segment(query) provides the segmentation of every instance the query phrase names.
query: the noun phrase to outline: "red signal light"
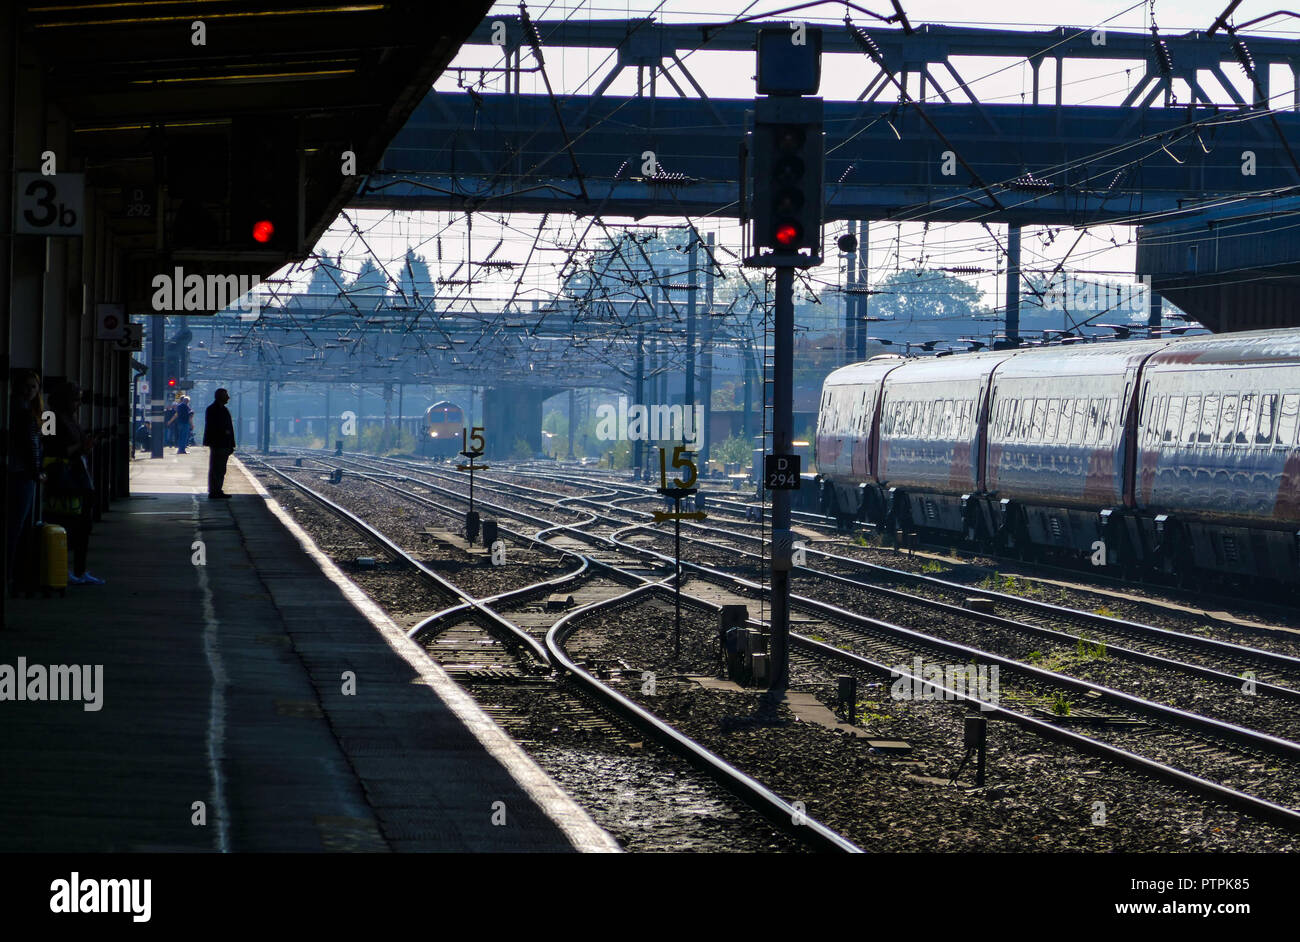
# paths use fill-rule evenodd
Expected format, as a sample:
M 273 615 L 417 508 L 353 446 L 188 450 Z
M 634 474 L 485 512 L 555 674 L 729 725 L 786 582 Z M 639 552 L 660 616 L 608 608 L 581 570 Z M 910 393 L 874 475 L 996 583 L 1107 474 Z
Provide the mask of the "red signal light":
M 274 234 L 275 228 L 272 222 L 268 220 L 259 220 L 252 226 L 252 235 L 255 240 L 260 243 L 268 243 Z
M 800 232 L 799 227 L 791 223 L 779 224 L 775 231 L 774 236 L 776 243 L 784 247 L 789 247 L 795 245 L 798 241 L 800 237 Z
M 168 387 L 172 388 L 176 387 L 178 381 L 174 378 L 168 378 Z

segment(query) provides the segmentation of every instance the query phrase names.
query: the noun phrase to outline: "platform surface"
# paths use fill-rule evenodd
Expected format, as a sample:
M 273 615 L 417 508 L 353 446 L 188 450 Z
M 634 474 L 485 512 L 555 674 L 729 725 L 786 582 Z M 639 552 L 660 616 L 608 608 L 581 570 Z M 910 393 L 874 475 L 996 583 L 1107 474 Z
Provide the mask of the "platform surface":
M 206 449 L 192 448 L 188 455 L 133 461 L 131 499 L 117 501 L 92 533 L 88 569 L 107 580 L 104 586 L 69 587 L 65 597 L 10 599 L 7 626 L 0 634 L 0 667 L 34 666 L 77 665 L 102 665 L 102 685 L 91 694 L 83 689 L 77 701 L 0 700 L 0 851 L 536 851 L 613 850 L 617 847 L 423 652 L 296 534 L 234 460 L 226 479 L 231 501 L 206 501 Z M 355 694 L 343 691 L 349 670 L 355 678 Z M 205 565 L 194 564 L 201 541 Z

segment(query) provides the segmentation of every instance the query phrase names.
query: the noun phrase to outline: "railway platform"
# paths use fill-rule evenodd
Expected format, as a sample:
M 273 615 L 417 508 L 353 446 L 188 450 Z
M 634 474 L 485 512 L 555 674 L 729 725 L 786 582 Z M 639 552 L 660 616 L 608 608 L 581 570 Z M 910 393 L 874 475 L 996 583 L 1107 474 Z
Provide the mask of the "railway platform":
M 7 666 L 14 684 L 0 703 L 0 851 L 96 852 L 101 851 L 349 851 L 544 852 L 617 850 L 617 845 L 520 750 L 433 661 L 333 566 L 234 459 L 227 477 L 228 502 L 205 499 L 207 449 L 194 448 L 188 455 L 132 461 L 130 499 L 117 501 L 92 533 L 89 570 L 106 580 L 102 586 L 70 586 L 65 596 L 12 599 L 0 641 L 0 672 Z

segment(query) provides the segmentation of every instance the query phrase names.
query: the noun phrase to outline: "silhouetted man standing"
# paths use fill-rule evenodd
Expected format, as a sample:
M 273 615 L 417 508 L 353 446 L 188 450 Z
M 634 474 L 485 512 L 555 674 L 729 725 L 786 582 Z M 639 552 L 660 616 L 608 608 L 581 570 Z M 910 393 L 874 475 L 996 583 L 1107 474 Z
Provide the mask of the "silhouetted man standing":
M 215 391 L 214 402 L 205 410 L 205 423 L 203 445 L 210 449 L 208 492 L 209 499 L 228 499 L 230 495 L 224 494 L 223 487 L 227 461 L 235 449 L 236 444 L 232 418 L 225 404 L 231 399 L 226 388 L 220 388 Z

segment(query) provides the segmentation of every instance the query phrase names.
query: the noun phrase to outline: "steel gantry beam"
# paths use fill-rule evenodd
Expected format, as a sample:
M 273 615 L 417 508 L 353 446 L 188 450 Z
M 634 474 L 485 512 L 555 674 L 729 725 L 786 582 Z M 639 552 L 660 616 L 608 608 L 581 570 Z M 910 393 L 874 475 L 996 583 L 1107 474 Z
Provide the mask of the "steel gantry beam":
M 848 54 L 833 67 L 859 69 L 862 91 L 857 101 L 826 101 L 827 219 L 934 220 L 1079 225 L 1184 211 L 1201 199 L 1284 192 L 1300 185 L 1300 167 L 1286 139 L 1300 136 L 1300 113 L 1259 107 L 1300 84 L 1300 41 L 1273 38 L 1104 32 L 1066 27 L 1040 32 L 925 26 L 906 36 L 901 30 L 846 27 L 824 27 L 825 52 Z M 691 50 L 752 50 L 756 24 L 708 26 L 629 21 L 535 24 L 541 46 L 617 49 L 611 67 L 588 96 L 431 91 L 359 190 L 354 205 L 407 209 L 479 210 L 646 216 L 740 216 L 738 147 L 752 118 L 752 101 L 708 98 L 683 59 Z M 1032 90 L 1023 104 L 990 104 L 979 101 L 956 61 L 965 55 L 1021 58 L 1031 68 Z M 1062 101 L 1063 76 L 1074 59 L 1113 60 L 1134 71 L 1131 88 L 1119 106 L 1075 105 Z M 483 23 L 470 42 L 489 43 L 494 23 L 504 22 L 508 60 L 522 69 L 519 49 L 529 44 L 517 17 L 493 17 Z M 604 91 L 627 68 L 638 69 L 637 96 L 612 96 Z M 1255 91 L 1246 97 L 1236 89 L 1226 70 L 1247 68 Z M 1054 88 L 1043 94 L 1041 67 L 1052 60 Z M 1274 65 L 1287 68 L 1290 82 L 1272 85 Z

